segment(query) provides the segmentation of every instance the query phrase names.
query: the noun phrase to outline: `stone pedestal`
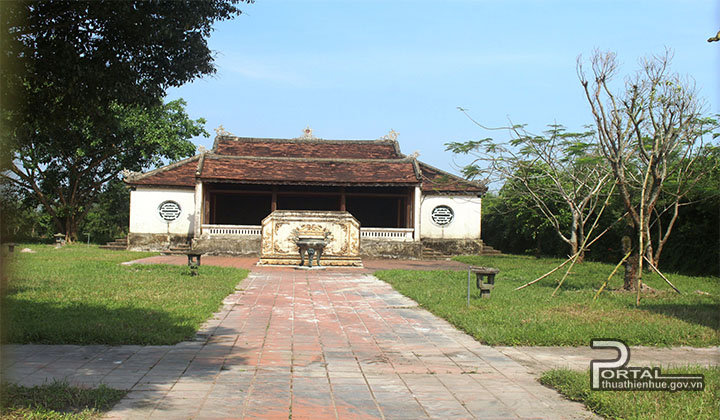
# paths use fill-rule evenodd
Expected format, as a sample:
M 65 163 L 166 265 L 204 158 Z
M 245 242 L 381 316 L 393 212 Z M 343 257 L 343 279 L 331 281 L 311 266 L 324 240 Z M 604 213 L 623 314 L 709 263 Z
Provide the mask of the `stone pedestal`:
M 360 236 L 360 223 L 347 211 L 310 211 L 276 210 L 262 221 L 262 243 L 259 263 L 265 265 L 299 265 L 300 261 L 299 249 L 295 241 L 299 236 L 308 235 L 324 235 L 327 244 L 324 249 L 321 259 L 322 266 L 346 266 L 363 267 L 359 254 Z

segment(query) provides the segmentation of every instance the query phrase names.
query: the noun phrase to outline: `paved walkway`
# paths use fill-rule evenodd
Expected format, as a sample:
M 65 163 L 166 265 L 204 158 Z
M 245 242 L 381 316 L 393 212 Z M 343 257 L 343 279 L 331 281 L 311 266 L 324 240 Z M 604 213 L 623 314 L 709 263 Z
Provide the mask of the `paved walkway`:
M 3 351 L 9 354 L 10 365 L 2 366 L 5 379 L 30 385 L 57 378 L 88 385 L 103 384 L 132 390 L 107 416 L 112 419 L 299 419 L 571 419 L 596 418 L 579 404 L 565 400 L 555 392 L 538 384 L 527 368 L 493 348 L 479 344 L 366 272 L 347 270 L 306 271 L 261 269 L 252 272 L 235 294 L 226 299 L 227 308 L 205 326 L 197 341 L 170 346 L 4 346 Z
M 589 370 L 591 359 L 598 359 L 605 358 L 612 359 L 617 357 L 617 352 L 613 350 L 595 350 L 588 347 L 493 347 L 498 351 L 528 368 L 531 373 L 538 374 L 554 368 L 567 368 L 577 370 Z M 671 367 L 682 367 L 690 365 L 711 366 L 720 366 L 720 347 L 697 348 L 689 347 L 658 348 L 652 347 L 636 346 L 630 348 L 630 361 L 627 365 L 637 367 L 650 366 Z

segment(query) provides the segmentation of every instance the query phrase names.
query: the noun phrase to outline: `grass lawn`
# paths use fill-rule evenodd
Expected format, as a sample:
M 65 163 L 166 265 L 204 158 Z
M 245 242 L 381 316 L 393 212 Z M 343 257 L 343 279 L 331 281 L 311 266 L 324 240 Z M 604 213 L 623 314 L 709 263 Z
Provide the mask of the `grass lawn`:
M 596 302 L 592 298 L 614 267 L 607 264 L 588 262 L 575 266 L 556 296 L 551 298 L 552 291 L 564 273 L 564 268 L 533 285 L 518 291 L 513 289 L 544 274 L 563 260 L 517 256 L 463 256 L 455 259 L 477 266 L 490 266 L 500 269 L 491 298 L 481 298 L 472 279 L 470 308 L 466 306 L 467 272 L 391 270 L 376 272 L 375 275 L 435 314 L 445 319 L 482 342 L 494 345 L 537 345 L 541 346 L 564 345 L 589 346 L 591 338 L 620 338 L 630 345 L 665 346 L 711 346 L 720 344 L 720 278 L 670 275 L 670 280 L 684 293 L 678 296 L 658 275 L 644 274 L 644 280 L 657 291 L 643 296 L 640 307 L 635 307 L 635 294 L 618 291 L 622 284 L 622 273 L 616 274 L 610 283 L 611 290 L 603 292 Z
M 193 337 L 200 325 L 218 309 L 222 301 L 247 274 L 246 270 L 206 266 L 200 267 L 200 276 L 189 276 L 187 267 L 164 265 L 123 265 L 119 263 L 153 255 L 148 253 L 110 251 L 79 244 L 56 249 L 52 246 L 40 245 L 27 246 L 38 252 L 33 254 L 17 252 L 25 246 L 18 246 L 15 253 L 5 257 L 9 279 L 2 304 L 4 328 L 4 342 L 14 343 L 69 344 L 173 344 Z
M 703 374 L 705 378 L 705 391 L 662 392 L 656 391 L 625 391 L 621 392 L 605 391 L 591 391 L 589 373 L 566 370 L 552 370 L 544 373 L 539 382 L 558 390 L 569 399 L 582 402 L 592 411 L 609 419 L 640 420 L 673 420 L 677 419 L 716 420 L 720 409 L 720 367 L 708 368 L 689 367 L 675 369 L 663 370 L 663 374 L 668 373 L 684 373 Z
M 108 410 L 125 396 L 127 392 L 108 388 L 103 385 L 95 389 L 86 389 L 73 387 L 61 382 L 56 382 L 51 384 L 29 388 L 10 384 L 4 385 L 0 394 L 0 420 L 38 419 L 51 420 L 92 420 L 101 418 L 104 412 Z

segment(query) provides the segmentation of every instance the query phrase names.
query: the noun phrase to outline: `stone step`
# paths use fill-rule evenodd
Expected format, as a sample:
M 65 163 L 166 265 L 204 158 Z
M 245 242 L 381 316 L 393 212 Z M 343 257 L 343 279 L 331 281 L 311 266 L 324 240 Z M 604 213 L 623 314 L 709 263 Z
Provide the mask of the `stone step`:
M 128 238 L 126 237 L 124 238 L 118 238 L 113 241 L 109 242 L 108 241 L 105 245 L 101 245 L 99 248 L 103 249 L 114 250 L 127 250 L 128 244 Z
M 113 245 L 109 243 L 109 244 L 99 246 L 100 249 L 113 250 L 127 250 L 127 246 L 125 245 Z
M 443 260 L 448 259 L 451 257 L 447 255 L 446 255 L 441 252 L 431 248 L 428 248 L 424 247 L 422 251 L 421 256 L 422 259 L 431 260 Z
M 497 250 L 492 247 L 488 245 L 483 245 L 482 255 L 502 255 L 502 252 L 498 250 Z

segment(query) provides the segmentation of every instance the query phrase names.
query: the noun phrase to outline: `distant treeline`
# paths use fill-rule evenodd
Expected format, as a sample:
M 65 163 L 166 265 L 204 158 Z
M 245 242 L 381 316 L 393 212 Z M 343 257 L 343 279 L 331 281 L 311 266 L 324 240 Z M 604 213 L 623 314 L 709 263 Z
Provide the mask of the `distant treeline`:
M 709 275 L 720 276 L 720 184 L 720 179 L 708 179 L 715 187 L 697 189 L 694 195 L 688 198 L 680 209 L 680 214 L 663 252 L 659 268 L 663 271 L 695 275 Z M 522 192 L 504 186 L 499 193 L 487 195 L 483 203 L 483 228 L 482 233 L 484 242 L 506 253 L 561 257 L 568 256 L 568 245 L 560 240 L 555 230 L 540 213 L 522 203 Z M 605 210 L 591 239 L 610 225 L 614 226 L 590 247 L 584 258 L 596 261 L 616 263 L 623 257 L 621 239 L 625 232 L 625 222 L 620 217 L 624 211 L 622 204 L 614 200 Z
M 4 242 L 10 242 L 45 243 L 54 241 L 53 235 L 57 233 L 64 233 L 54 224 L 53 220 L 34 195 L 6 184 L 0 196 L 0 213 L 2 217 L 0 225 L 0 239 Z M 105 185 L 97 201 L 91 205 L 90 210 L 78 229 L 78 241 L 102 244 L 127 235 L 129 224 L 129 191 L 125 184 L 119 179 L 115 179 Z

